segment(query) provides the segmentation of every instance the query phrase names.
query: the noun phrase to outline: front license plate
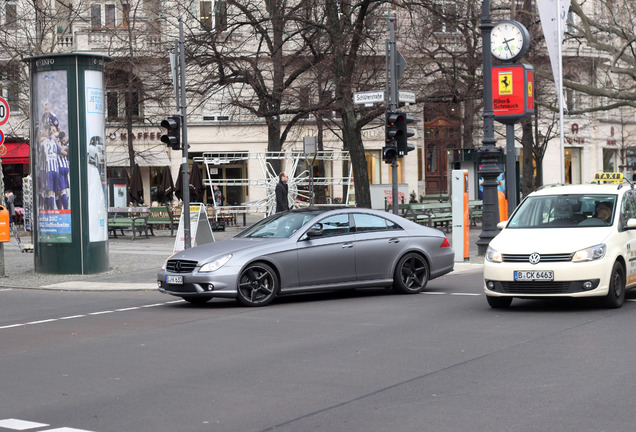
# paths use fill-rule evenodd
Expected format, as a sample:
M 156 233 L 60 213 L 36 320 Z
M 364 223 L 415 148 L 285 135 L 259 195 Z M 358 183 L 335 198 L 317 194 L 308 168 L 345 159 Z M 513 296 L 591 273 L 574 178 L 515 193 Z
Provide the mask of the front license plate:
M 179 276 L 167 275 L 166 278 L 166 283 L 169 284 L 182 285 L 183 283 L 183 276 Z
M 554 277 L 553 271 L 514 271 L 514 281 L 553 281 Z

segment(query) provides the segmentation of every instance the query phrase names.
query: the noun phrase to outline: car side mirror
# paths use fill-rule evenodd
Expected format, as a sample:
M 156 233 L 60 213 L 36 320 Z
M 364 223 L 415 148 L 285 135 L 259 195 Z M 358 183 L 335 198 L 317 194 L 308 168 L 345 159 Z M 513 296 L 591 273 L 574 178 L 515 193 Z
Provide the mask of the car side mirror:
M 507 219 L 506 221 L 502 221 L 497 224 L 496 226 L 499 230 L 503 230 L 506 226 L 508 222 Z
M 322 236 L 323 234 L 323 227 L 321 223 L 318 223 L 314 225 L 306 232 L 306 234 L 310 239 L 316 237 Z
M 636 229 L 636 218 L 631 218 L 627 220 L 626 228 L 629 229 Z

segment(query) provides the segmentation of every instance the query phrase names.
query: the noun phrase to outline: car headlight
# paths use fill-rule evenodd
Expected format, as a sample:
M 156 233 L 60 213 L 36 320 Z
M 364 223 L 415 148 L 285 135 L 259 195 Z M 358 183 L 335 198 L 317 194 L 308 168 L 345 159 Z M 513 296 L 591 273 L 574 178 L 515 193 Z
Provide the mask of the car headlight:
M 606 244 L 600 244 L 584 249 L 575 252 L 572 258 L 572 262 L 584 262 L 591 261 L 603 258 L 605 254 L 606 250 Z
M 498 251 L 489 246 L 487 249 L 486 256 L 486 260 L 489 262 L 501 263 L 502 261 L 502 254 Z
M 212 272 L 217 270 L 227 263 L 232 257 L 234 255 L 230 254 L 228 254 L 214 261 L 205 264 L 200 267 L 199 272 Z

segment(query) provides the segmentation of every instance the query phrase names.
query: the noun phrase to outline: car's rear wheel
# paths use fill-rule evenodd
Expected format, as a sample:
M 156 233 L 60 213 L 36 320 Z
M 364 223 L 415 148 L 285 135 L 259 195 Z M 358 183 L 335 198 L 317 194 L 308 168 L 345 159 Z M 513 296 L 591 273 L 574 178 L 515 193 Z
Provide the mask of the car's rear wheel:
M 211 297 L 213 296 L 184 296 L 183 299 L 188 302 L 194 305 L 201 305 L 206 303 L 213 298 Z
M 511 297 L 502 297 L 486 296 L 489 306 L 494 309 L 503 309 L 507 308 L 511 305 L 513 298 Z
M 429 269 L 426 260 L 421 256 L 415 253 L 408 253 L 401 258 L 398 263 L 394 273 L 394 280 L 393 287 L 394 291 L 406 294 L 413 294 L 421 292 L 426 286 L 429 278 Z
M 616 262 L 613 267 L 610 282 L 609 291 L 604 300 L 605 307 L 610 308 L 620 308 L 624 302 L 625 294 L 625 270 L 620 262 Z
M 264 263 L 252 263 L 244 269 L 239 278 L 238 294 L 237 299 L 242 305 L 251 307 L 256 306 L 264 306 L 272 302 L 278 293 L 279 283 L 277 275 L 271 267 Z

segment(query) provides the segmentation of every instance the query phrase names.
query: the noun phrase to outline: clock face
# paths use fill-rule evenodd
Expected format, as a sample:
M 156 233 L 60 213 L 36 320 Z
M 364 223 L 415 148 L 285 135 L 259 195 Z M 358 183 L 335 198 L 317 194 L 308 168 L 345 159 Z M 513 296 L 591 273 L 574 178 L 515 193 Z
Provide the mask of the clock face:
M 501 21 L 494 26 L 491 32 L 491 52 L 494 57 L 500 60 L 507 61 L 511 61 L 520 57 L 524 54 L 529 44 L 528 35 L 527 31 L 523 25 L 514 21 Z

